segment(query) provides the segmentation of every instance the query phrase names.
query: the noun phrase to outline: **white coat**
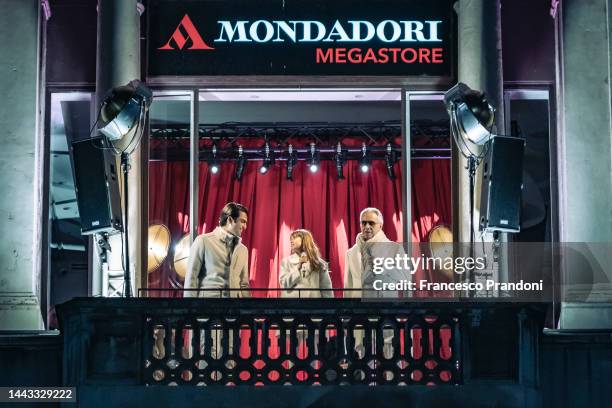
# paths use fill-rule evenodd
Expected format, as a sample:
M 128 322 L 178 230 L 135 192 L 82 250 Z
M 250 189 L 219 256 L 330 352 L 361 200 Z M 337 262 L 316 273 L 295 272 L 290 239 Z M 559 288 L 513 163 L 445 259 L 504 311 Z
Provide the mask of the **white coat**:
M 302 297 L 306 298 L 311 297 L 322 297 L 329 298 L 334 296 L 332 290 L 319 290 L 322 289 L 331 289 L 332 285 L 326 262 L 325 267 L 321 272 L 311 271 L 310 261 L 300 264 L 300 258 L 297 254 L 293 254 L 281 260 L 281 269 L 279 277 L 279 281 L 281 288 L 287 289 L 282 291 L 282 297 Z M 303 290 L 299 291 L 294 289 L 314 289 L 312 290 Z

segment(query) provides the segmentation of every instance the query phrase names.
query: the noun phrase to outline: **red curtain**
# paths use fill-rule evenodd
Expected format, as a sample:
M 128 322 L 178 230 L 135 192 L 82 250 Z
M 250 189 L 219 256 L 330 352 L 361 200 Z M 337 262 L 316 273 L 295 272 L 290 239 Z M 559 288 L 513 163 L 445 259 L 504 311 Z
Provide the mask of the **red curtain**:
M 249 267 L 251 288 L 278 288 L 279 261 L 290 254 L 289 235 L 294 229 L 305 228 L 311 231 L 325 259 L 329 261 L 333 286 L 341 288 L 343 284 L 344 258 L 346 251 L 354 244 L 359 228 L 359 212 L 369 206 L 380 208 L 384 216 L 384 230 L 389 239 L 402 242 L 402 238 L 401 166 L 399 162 L 394 166 L 396 180 L 389 179 L 383 160 L 375 160 L 369 173 L 360 172 L 357 161 L 348 161 L 344 167 L 345 180 L 338 180 L 333 161 L 323 161 L 317 173 L 310 173 L 305 161 L 299 161 L 294 170 L 293 181 L 287 180 L 285 162 L 278 162 L 265 175 L 258 172 L 261 161 L 248 161 L 241 181 L 235 180 L 235 162 L 223 161 L 219 174 L 211 174 L 205 161 L 200 163 L 198 233 L 211 231 L 218 223 L 218 216 L 223 206 L 230 201 L 239 202 L 249 208 L 249 223 L 242 240 L 249 249 Z M 170 254 L 160 268 L 149 274 L 149 288 L 180 288 L 180 282 L 172 268 L 172 248 L 189 230 L 189 175 L 188 162 L 150 161 L 149 172 L 149 224 L 162 223 L 169 227 L 172 239 Z M 431 228 L 441 223 L 450 225 L 451 213 L 450 160 L 413 160 L 412 166 L 413 242 L 425 241 Z M 279 292 L 266 290 L 252 295 L 275 297 Z M 418 271 L 416 279 L 424 278 L 423 271 Z M 181 296 L 180 292 L 171 296 Z

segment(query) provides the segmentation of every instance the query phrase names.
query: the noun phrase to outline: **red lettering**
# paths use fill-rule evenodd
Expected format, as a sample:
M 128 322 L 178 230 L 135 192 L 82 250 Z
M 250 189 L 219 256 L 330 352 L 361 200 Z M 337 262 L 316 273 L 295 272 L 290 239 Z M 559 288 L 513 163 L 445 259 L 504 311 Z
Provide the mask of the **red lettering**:
M 389 52 L 390 50 L 392 54 L 391 61 L 393 63 L 397 63 L 398 61 L 398 54 L 401 50 L 401 48 L 389 48 Z
M 402 51 L 401 56 L 403 62 L 410 64 L 415 62 L 417 58 L 417 52 L 412 48 L 406 48 Z M 406 58 L 406 53 L 410 53 L 412 54 L 411 58 Z
M 364 63 L 372 61 L 372 62 L 377 63 L 378 63 L 376 56 L 373 49 L 369 48 L 366 52 L 366 54 L 363 60 Z
M 443 48 L 433 48 L 432 51 L 432 61 L 434 64 L 438 64 L 443 63 Z
M 388 53 L 388 49 L 386 48 L 382 48 L 378 50 L 378 54 L 379 58 L 377 62 L 383 64 L 384 64 L 388 63 L 389 59 Z
M 336 48 L 335 53 L 335 57 L 336 63 L 343 64 L 347 63 L 346 58 L 346 48 Z
M 329 48 L 324 52 L 321 48 L 317 48 L 316 51 L 316 63 L 333 63 L 333 49 Z
M 359 48 L 351 48 L 348 52 L 348 59 L 350 63 L 361 63 L 362 61 L 361 49 Z M 364 61 L 365 63 L 365 58 Z
M 430 63 L 430 53 L 431 53 L 430 49 L 426 48 L 419 48 L 419 63 L 424 63 L 422 62 L 429 63 Z
M 213 50 L 214 48 L 206 44 L 186 13 L 185 15 L 173 33 L 171 37 L 165 45 L 157 49 L 162 50 L 172 50 L 174 49 L 171 44 L 172 40 L 176 44 L 179 50 L 181 51 L 190 38 L 193 44 L 187 49 L 192 50 Z M 181 27 L 186 31 L 187 35 L 185 37 L 181 31 Z

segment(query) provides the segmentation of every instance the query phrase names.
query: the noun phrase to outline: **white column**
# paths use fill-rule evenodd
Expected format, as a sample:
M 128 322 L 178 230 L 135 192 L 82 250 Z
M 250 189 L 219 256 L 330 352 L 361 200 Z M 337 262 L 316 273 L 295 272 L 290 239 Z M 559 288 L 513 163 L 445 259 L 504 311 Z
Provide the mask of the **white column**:
M 12 1 L 0 0 L 0 36 L 4 44 L 0 48 L 0 93 L 2 100 L 0 111 L 0 123 L 2 147 L 0 151 L 0 249 L 0 330 L 33 330 L 42 328 L 42 318 L 39 305 L 41 268 L 42 194 L 42 140 L 38 135 L 39 101 L 39 0 Z

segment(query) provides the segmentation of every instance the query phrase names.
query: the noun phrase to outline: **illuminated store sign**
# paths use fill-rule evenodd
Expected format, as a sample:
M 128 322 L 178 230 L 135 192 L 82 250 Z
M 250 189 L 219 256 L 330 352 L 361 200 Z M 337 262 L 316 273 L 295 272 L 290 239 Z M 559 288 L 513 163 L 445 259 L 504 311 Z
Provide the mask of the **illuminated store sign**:
M 455 30 L 455 20 L 451 0 L 411 1 L 336 1 L 332 2 L 276 1 L 191 1 L 153 0 L 149 8 L 148 31 L 148 73 L 153 76 L 166 75 L 345 75 L 452 76 Z

